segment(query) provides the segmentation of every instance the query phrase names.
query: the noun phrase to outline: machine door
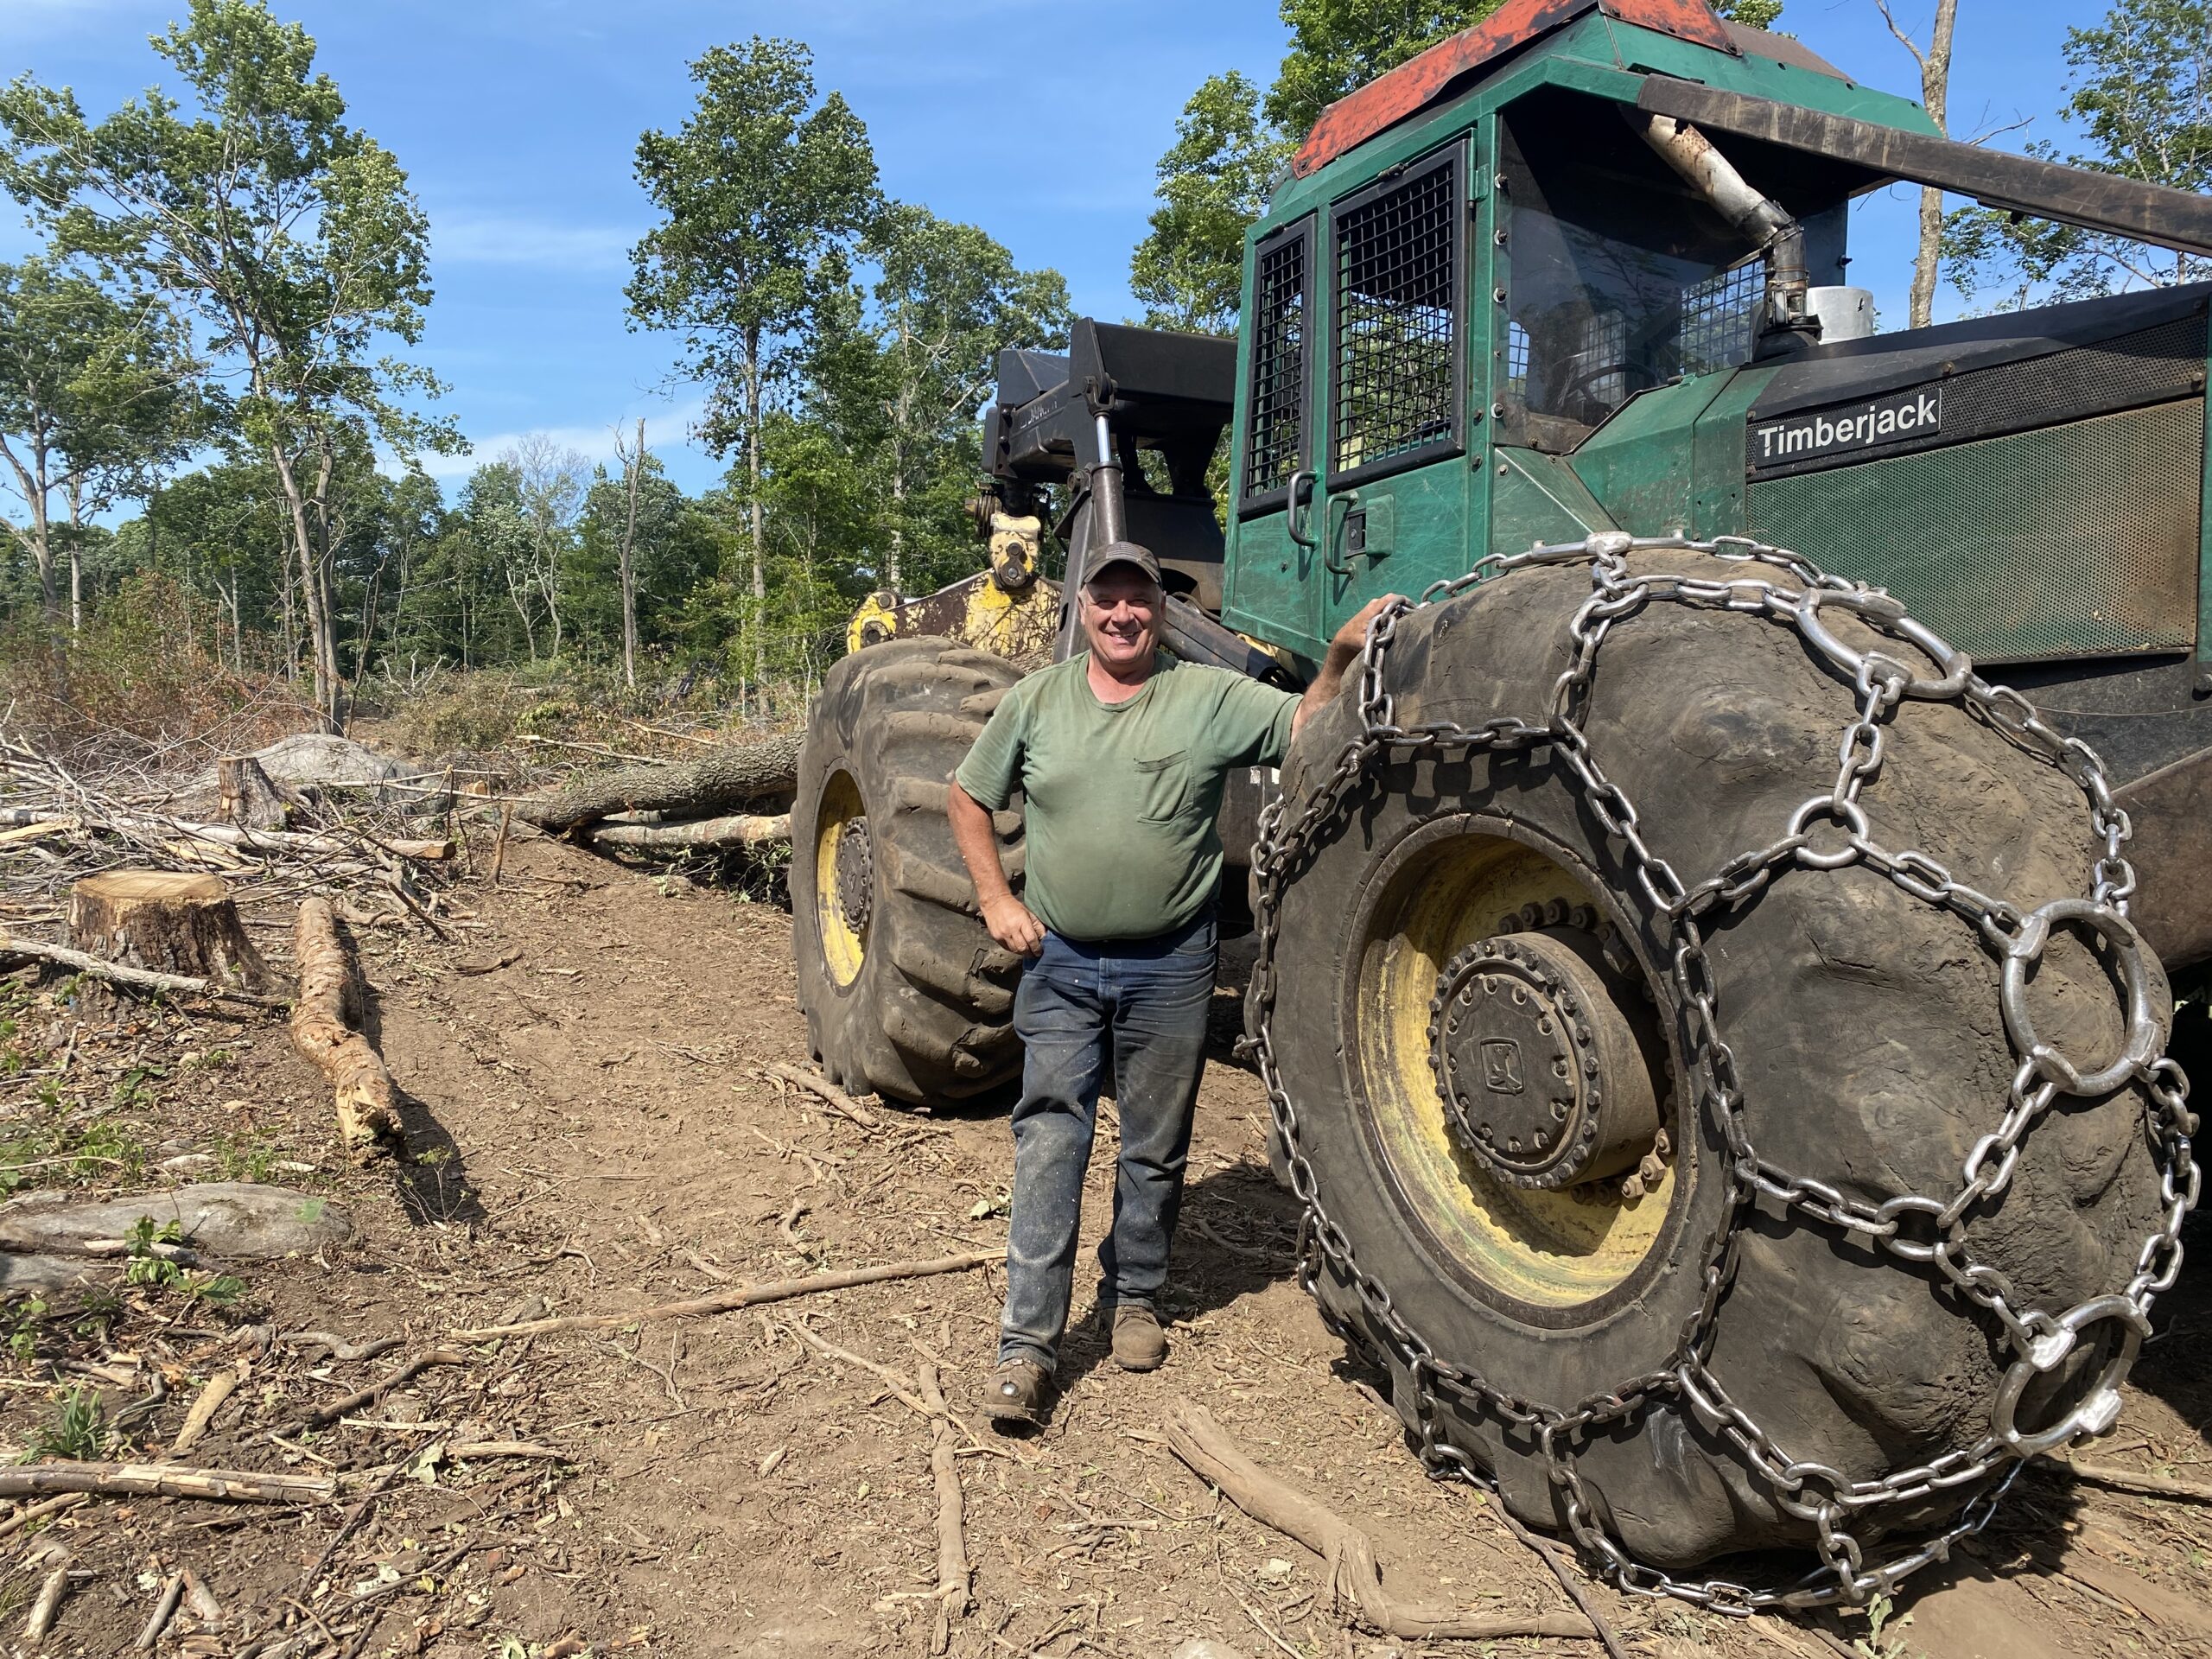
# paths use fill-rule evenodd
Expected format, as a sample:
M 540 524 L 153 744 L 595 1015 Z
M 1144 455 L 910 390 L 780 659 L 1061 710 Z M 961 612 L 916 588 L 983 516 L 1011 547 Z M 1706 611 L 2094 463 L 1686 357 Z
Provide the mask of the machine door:
M 1310 215 L 1267 234 L 1254 248 L 1240 362 L 1242 379 L 1231 480 L 1236 507 L 1225 582 L 1224 619 L 1231 626 L 1307 657 L 1318 656 L 1318 442 L 1314 419 L 1314 219 Z
M 1465 440 L 1469 372 L 1467 300 L 1467 145 L 1461 137 L 1334 202 L 1329 212 L 1329 349 L 1318 633 L 1324 639 L 1368 600 L 1395 589 L 1409 593 L 1467 568 Z

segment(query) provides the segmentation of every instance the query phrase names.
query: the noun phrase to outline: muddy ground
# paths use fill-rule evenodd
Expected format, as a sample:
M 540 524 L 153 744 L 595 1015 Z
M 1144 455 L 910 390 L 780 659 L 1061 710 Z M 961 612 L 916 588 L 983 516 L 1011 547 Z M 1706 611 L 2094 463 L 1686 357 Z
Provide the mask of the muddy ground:
M 1241 955 L 1230 950 L 1175 1265 L 1172 1361 L 1147 1376 L 1111 1367 L 1082 1280 L 1062 1405 L 1041 1437 L 1003 1440 L 975 1412 L 995 1330 L 997 1274 L 987 1270 L 875 1285 L 707 1319 L 474 1344 L 332 1426 L 296 1424 L 463 1329 L 534 1314 L 615 1312 L 747 1281 L 1001 1246 L 1011 1145 L 1001 1112 L 890 1117 L 873 1131 L 770 1079 L 764 1067 L 806 1060 L 784 911 L 534 840 L 508 849 L 504 886 L 457 887 L 443 943 L 404 925 L 361 931 L 386 1056 L 404 1091 L 408 1159 L 353 1168 L 334 1147 L 326 1090 L 275 1024 L 73 1004 L 11 981 L 0 1082 L 7 1133 L 41 1135 L 60 1162 L 16 1175 L 121 1192 L 219 1175 L 280 1181 L 347 1216 L 354 1237 L 308 1256 L 238 1265 L 235 1300 L 193 1294 L 206 1275 L 54 1298 L 42 1318 L 14 1303 L 0 1368 L 0 1443 L 127 1457 L 167 1446 L 207 1377 L 243 1368 L 243 1381 L 185 1463 L 321 1476 L 366 1470 L 337 1501 L 307 1507 L 101 1497 L 0 1536 L 0 1631 L 11 1642 L 56 1563 L 74 1573 L 46 1652 L 127 1650 L 170 1576 L 188 1567 L 213 1600 L 168 1625 L 163 1653 L 421 1654 L 928 1655 L 938 1604 L 931 1427 L 874 1373 L 793 1332 L 911 1377 L 924 1359 L 941 1363 L 958 1437 L 976 1605 L 949 1629 L 950 1653 L 1163 1659 L 1189 1638 L 1211 1637 L 1253 1659 L 1417 1651 L 1351 1629 L 1332 1608 L 1317 1558 L 1218 1500 L 1157 1438 L 1172 1402 L 1201 1402 L 1261 1461 L 1371 1532 L 1395 1586 L 1475 1612 L 1561 1611 L 1560 1586 L 1471 1488 L 1425 1478 L 1371 1373 L 1346 1356 L 1290 1278 L 1295 1212 L 1266 1171 L 1260 1086 L 1231 1054 Z M 2212 1649 L 2212 1510 L 2105 1489 L 2046 1466 L 2029 1473 L 1990 1532 L 1915 1586 L 1878 1633 L 1864 1619 L 1745 1623 L 1591 1591 L 1627 1651 L 1647 1656 L 1859 1653 L 1866 1659 L 2012 1659 Z M 2199 1276 L 2183 1278 L 2139 1369 L 2121 1427 L 2088 1456 L 2158 1475 L 2212 1477 L 2212 1319 Z M 1435 1643 L 1438 1653 L 1599 1655 L 1588 1640 Z M 1111 1147 L 1094 1161 L 1088 1232 L 1103 1218 Z M 550 1449 L 559 1461 L 445 1451 L 491 1442 Z M 306 1332 L 397 1348 L 350 1362 Z M 252 916 L 274 944 L 289 912 L 270 905 Z

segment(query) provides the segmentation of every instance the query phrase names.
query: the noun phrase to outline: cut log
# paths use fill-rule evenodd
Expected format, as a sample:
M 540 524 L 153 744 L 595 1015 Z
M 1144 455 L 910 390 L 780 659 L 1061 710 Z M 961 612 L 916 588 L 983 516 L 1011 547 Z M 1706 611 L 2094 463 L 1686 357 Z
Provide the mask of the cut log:
M 219 816 L 226 824 L 257 830 L 281 830 L 286 817 L 287 804 L 255 756 L 245 755 L 218 758 L 217 774 L 219 803 Z
M 296 1049 L 318 1067 L 333 1089 L 341 1140 L 357 1160 L 399 1138 L 395 1085 L 379 1054 L 359 1027 L 366 1000 L 356 963 L 327 899 L 314 896 L 302 902 L 296 928 L 295 947 L 299 966 L 299 993 L 289 1025 Z
M 595 846 L 655 850 L 677 850 L 707 848 L 757 846 L 789 839 L 791 818 L 788 813 L 773 816 L 738 815 L 669 823 L 598 823 L 582 832 Z
M 699 815 L 725 814 L 741 807 L 790 791 L 795 787 L 799 736 L 795 734 L 718 747 L 690 762 L 629 766 L 580 776 L 557 789 L 521 804 L 518 815 L 537 827 L 558 832 L 574 830 L 624 811 L 654 811 Z
M 266 963 L 245 932 L 223 880 L 213 874 L 125 869 L 85 876 L 73 888 L 67 923 L 72 944 L 88 955 L 118 965 L 260 992 L 270 978 Z

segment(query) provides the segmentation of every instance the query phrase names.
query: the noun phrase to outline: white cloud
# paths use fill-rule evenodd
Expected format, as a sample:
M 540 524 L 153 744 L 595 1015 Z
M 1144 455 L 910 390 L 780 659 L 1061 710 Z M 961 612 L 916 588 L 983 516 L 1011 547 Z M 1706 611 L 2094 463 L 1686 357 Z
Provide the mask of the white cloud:
M 620 227 L 556 224 L 526 219 L 461 213 L 440 214 L 432 213 L 431 243 L 434 259 L 469 264 L 529 265 L 573 270 L 602 271 L 624 268 L 639 232 Z
M 505 432 L 472 440 L 473 452 L 461 455 L 425 454 L 421 458 L 423 470 L 435 479 L 466 477 L 526 437 L 543 438 L 563 448 L 575 450 L 590 462 L 611 462 L 614 458 L 616 425 L 626 432 L 632 430 L 639 414 L 634 410 L 620 420 L 594 426 L 561 426 Z M 689 442 L 691 429 L 706 409 L 704 398 L 695 398 L 672 409 L 644 416 L 647 448 L 657 450 Z

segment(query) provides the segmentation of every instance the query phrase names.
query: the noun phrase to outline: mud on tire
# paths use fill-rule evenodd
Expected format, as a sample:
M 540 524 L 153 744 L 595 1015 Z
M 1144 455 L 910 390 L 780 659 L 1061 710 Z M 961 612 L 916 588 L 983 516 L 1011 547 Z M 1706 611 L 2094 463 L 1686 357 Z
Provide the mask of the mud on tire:
M 1017 672 L 1008 662 L 986 652 L 926 639 L 887 642 L 849 655 L 832 670 L 811 706 L 798 767 L 791 887 L 798 984 L 812 1046 L 826 1073 L 842 1087 L 918 1103 L 968 1097 L 1002 1084 L 1020 1070 L 1020 1049 L 1010 1024 L 1018 960 L 995 944 L 983 927 L 946 813 L 947 783 Z M 995 814 L 1004 864 L 1018 881 L 1023 849 L 1019 811 Z
M 1321 1207 L 1400 1317 L 1445 1360 L 1513 1395 L 1567 1410 L 1663 1371 L 1700 1300 L 1706 1252 L 1728 1212 L 1724 1146 L 1691 1065 L 1669 973 L 1671 940 L 1554 745 L 1507 753 L 1444 750 L 1378 760 L 1288 876 L 1282 897 L 1270 1040 Z M 1789 870 L 1706 931 L 1724 1039 L 1732 1046 L 1750 1138 L 1762 1157 L 1872 1205 L 1908 1192 L 1948 1198 L 1974 1141 L 1997 1126 L 2017 1061 L 1999 1016 L 1998 962 L 1971 926 L 1864 868 Z M 1580 888 L 1592 929 L 1634 957 L 1673 1081 L 1671 1170 L 1618 1261 L 1566 1222 L 1516 1257 L 1517 1198 L 1467 1175 L 1442 1128 L 1392 1122 L 1441 1085 L 1381 1075 L 1393 1063 L 1427 1066 L 1420 1006 L 1394 1014 L 1388 1001 L 1481 933 L 1511 933 L 1521 894 L 1544 911 L 1543 879 Z M 1715 1329 L 1709 1368 L 1787 1456 L 1872 1480 L 1980 1440 L 2008 1357 L 1992 1319 L 1925 1269 L 1764 1200 L 1746 1223 Z M 1655 602 L 1615 624 L 1600 652 L 1585 726 L 1592 754 L 1634 804 L 1650 849 L 1694 884 L 1745 851 L 1773 844 L 1798 804 L 1830 788 L 1854 692 L 1787 626 L 1710 610 Z M 2026 906 L 2088 891 L 2092 849 L 2082 790 L 1949 702 L 1907 702 L 1886 725 L 1884 764 L 1862 796 L 1876 842 L 1927 851 L 1966 883 Z M 2062 1097 L 2026 1137 L 2009 1191 L 1968 1217 L 1971 1252 L 2009 1276 L 2022 1304 L 2056 1311 L 2126 1284 L 2160 1210 L 2141 1087 L 2101 1100 Z M 1599 1522 L 1640 1560 L 1675 1569 L 1731 1553 L 1815 1541 L 1718 1431 L 1661 1387 L 1638 1418 L 1573 1448 Z M 1402 619 L 1388 661 L 1397 724 L 1546 719 L 1591 572 L 1586 564 L 1522 569 Z M 1534 1431 L 1440 1389 L 1435 1429 L 1496 1477 L 1508 1506 L 1526 1522 L 1560 1529 L 1567 1520 Z M 2085 944 L 2056 935 L 2031 986 L 2038 1030 L 2075 1056 L 2114 1055 L 2126 1033 L 2111 978 Z M 1314 1288 L 1330 1320 L 1391 1370 L 1398 1409 L 1418 1440 L 1421 1389 L 1370 1302 L 1325 1256 Z M 1300 734 L 1282 778 L 1291 821 L 1363 729 L 1357 696 L 1349 691 Z M 2030 1392 L 2040 1423 L 2077 1398 L 2102 1356 L 2090 1344 Z M 1955 1490 L 1853 1522 L 1859 1535 L 1944 1519 L 1971 1495 Z M 1683 554 L 1633 555 L 1629 566 L 1730 579 L 1744 569 Z

